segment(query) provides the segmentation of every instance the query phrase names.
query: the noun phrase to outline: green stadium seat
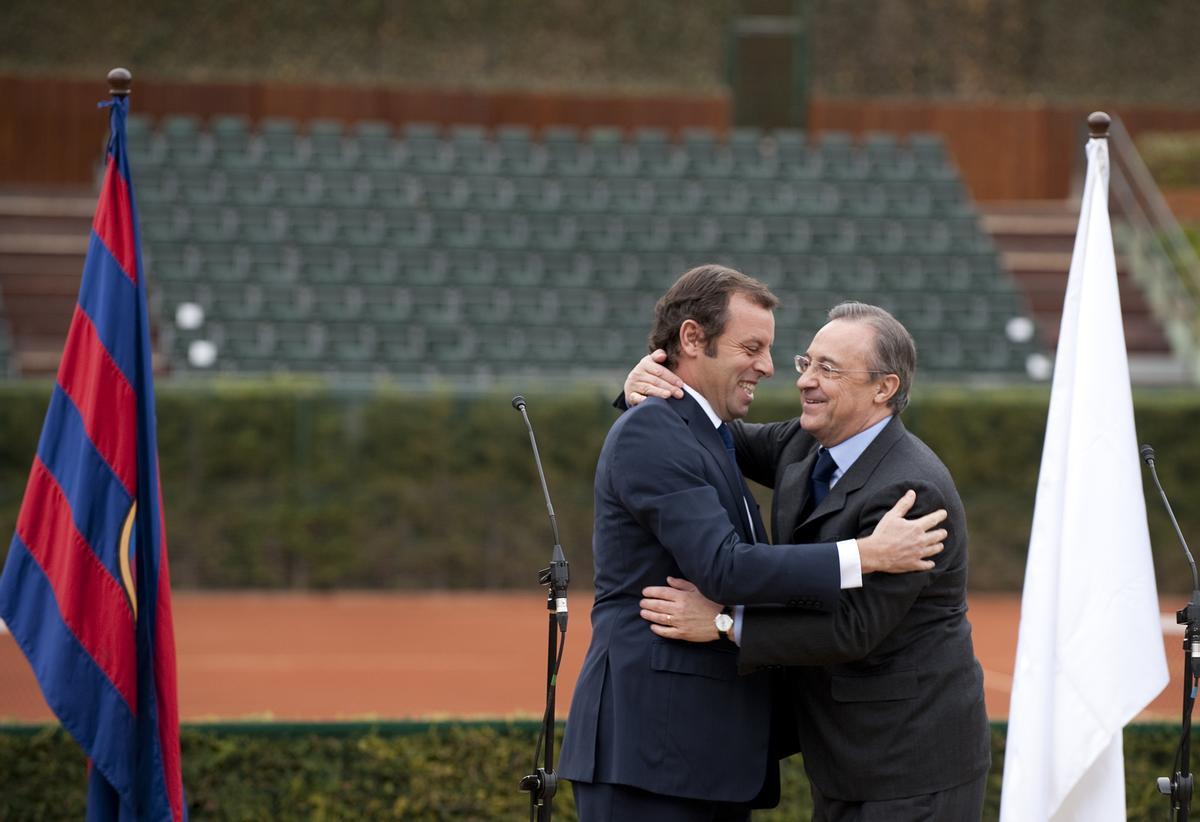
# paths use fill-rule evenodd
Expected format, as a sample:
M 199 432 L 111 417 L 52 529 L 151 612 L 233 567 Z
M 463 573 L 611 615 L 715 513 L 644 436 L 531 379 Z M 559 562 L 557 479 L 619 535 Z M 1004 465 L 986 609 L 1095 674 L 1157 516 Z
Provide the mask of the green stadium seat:
M 337 243 L 350 248 L 359 248 L 380 246 L 387 243 L 390 229 L 389 215 L 386 210 L 371 208 L 366 209 L 344 209 L 339 212 L 339 223 L 337 237 Z
M 137 180 L 140 194 L 141 176 L 146 170 L 161 165 L 167 157 L 167 147 L 165 139 L 156 133 L 153 122 L 146 115 L 130 114 L 126 122 L 127 148 L 132 168 L 140 172 Z
M 485 211 L 498 211 L 505 212 L 513 210 L 516 206 L 517 194 L 517 188 L 512 179 L 504 176 L 481 176 L 471 180 L 469 188 L 470 207 Z
M 764 150 L 764 134 L 757 128 L 738 127 L 730 131 L 728 141 L 733 163 L 731 174 L 734 178 L 749 180 L 773 180 L 779 175 L 779 161 L 775 150 Z
M 283 209 L 271 207 L 244 207 L 239 210 L 238 240 L 251 243 L 280 243 L 284 241 L 287 233 L 287 212 Z
M 326 169 L 318 174 L 321 189 L 329 204 L 342 208 L 360 208 L 369 205 L 372 201 L 374 192 L 370 175 L 364 172 L 341 169 L 334 170 Z
M 638 150 L 626 143 L 623 133 L 619 128 L 607 127 L 594 127 L 588 130 L 588 146 L 594 159 L 594 173 L 598 176 L 606 178 L 626 177 L 637 175 L 641 171 Z
M 296 245 L 308 245 L 320 247 L 328 246 L 340 238 L 338 212 L 330 209 L 310 208 L 290 208 L 287 213 L 287 225 L 285 240 Z
M 916 167 L 917 178 L 933 181 L 958 180 L 958 174 L 954 169 L 943 139 L 940 134 L 928 133 L 913 133 L 908 136 L 908 142 Z
M 131 156 L 131 162 L 135 169 L 138 204 L 143 208 L 172 204 L 181 201 L 181 194 L 179 190 L 178 174 L 173 168 L 158 166 L 138 166 L 136 161 Z
M 895 135 L 887 132 L 869 132 L 864 135 L 862 148 L 867 166 L 866 175 L 872 180 L 909 180 L 914 178 L 917 172 L 915 160 L 911 152 L 902 150 L 899 146 Z
M 774 130 L 766 140 L 764 146 L 764 154 L 768 157 L 773 157 L 778 166 L 778 177 L 791 180 L 819 180 L 822 175 L 822 167 L 820 155 L 808 147 L 805 135 L 802 131 L 787 129 Z
M 262 164 L 275 169 L 301 169 L 308 165 L 311 154 L 311 149 L 307 142 L 299 138 L 297 123 L 290 118 L 270 117 L 260 120 L 255 140 L 256 150 Z
M 496 282 L 511 287 L 522 287 L 539 286 L 547 282 L 549 277 L 546 259 L 540 252 L 526 250 L 499 250 L 494 255 L 496 270 Z
M 165 161 L 176 167 L 208 165 L 212 162 L 214 154 L 212 140 L 201 130 L 199 121 L 196 117 L 188 115 L 171 115 L 163 118 L 160 124 L 160 137 L 165 143 Z
M 433 176 L 423 176 L 420 180 L 422 195 L 419 203 L 423 208 L 441 211 L 458 211 L 464 209 L 470 204 L 472 193 L 470 178 L 455 174 L 442 174 Z
M 511 176 L 535 176 L 545 174 L 549 166 L 549 155 L 547 150 L 541 143 L 533 141 L 530 128 L 519 125 L 500 125 L 495 132 L 495 143 L 499 158 L 499 173 Z
M 548 172 L 559 177 L 574 177 L 591 175 L 595 169 L 596 165 L 594 152 L 581 141 L 578 130 L 572 127 L 562 126 L 551 126 L 543 130 L 542 143 L 548 155 Z
M 579 183 L 581 178 L 568 178 L 561 181 L 557 178 L 546 177 L 511 178 L 514 194 L 513 208 L 527 212 L 556 212 L 565 206 L 564 200 L 564 185 Z M 586 177 L 583 182 L 589 182 Z
M 413 303 L 409 289 L 401 286 L 366 286 L 364 290 L 364 316 L 369 322 L 381 324 L 391 324 L 410 321 L 413 317 Z
M 694 128 L 684 128 L 681 133 L 682 149 L 686 157 L 687 171 L 692 175 L 704 178 L 715 178 L 724 179 L 733 176 L 736 167 L 735 159 L 730 147 L 719 140 L 717 134 L 710 129 Z
M 327 119 L 315 119 L 309 122 L 307 129 L 307 140 L 309 148 L 310 165 L 318 169 L 332 171 L 347 170 L 353 167 L 357 158 L 357 144 L 347 139 L 342 121 Z
M 305 207 L 323 204 L 326 200 L 322 176 L 318 173 L 302 168 L 272 168 L 266 175 L 272 196 L 270 201 L 275 204 L 292 207 L 297 206 Z
M 337 323 L 356 322 L 366 317 L 364 288 L 356 284 L 335 285 L 331 284 L 320 284 L 312 286 L 312 315 L 325 323 Z
M 849 133 L 837 131 L 827 131 L 820 134 L 817 147 L 823 178 L 830 180 L 861 180 L 867 177 L 870 170 L 865 153 L 855 146 L 852 137 Z
M 620 210 L 621 204 L 613 201 L 614 193 L 624 191 L 626 187 L 642 182 L 631 178 L 616 178 L 579 177 L 564 179 L 557 185 L 561 206 L 552 210 L 575 214 L 596 213 L 606 213 L 612 208 Z M 551 209 L 536 209 L 540 211 Z
M 644 210 L 668 215 L 693 214 L 701 212 L 705 204 L 705 189 L 699 180 L 685 178 L 678 179 L 636 180 L 650 195 L 652 205 Z
M 373 365 L 380 349 L 377 329 L 371 325 L 365 325 L 358 322 L 334 322 L 326 323 L 327 343 L 328 349 L 331 355 L 330 362 L 337 369 L 350 367 L 356 370 Z
M 450 129 L 449 142 L 453 157 L 453 169 L 456 173 L 475 176 L 497 174 L 501 166 L 500 153 L 484 128 L 477 126 L 455 126 Z
M 634 164 L 632 172 L 653 177 L 668 178 L 681 176 L 689 172 L 688 155 L 684 148 L 671 142 L 665 130 L 654 128 L 635 129 L 631 146 Z
M 353 262 L 350 252 L 340 246 L 328 244 L 319 244 L 300 248 L 299 265 L 299 281 L 308 284 L 341 284 L 350 280 L 353 266 Z
M 423 174 L 439 174 L 451 172 L 455 166 L 455 154 L 447 142 L 442 139 L 439 126 L 430 123 L 412 122 L 404 126 L 403 149 L 406 167 Z
M 376 172 L 391 172 L 398 171 L 404 166 L 404 153 L 400 144 L 396 139 L 391 125 L 387 122 L 367 120 L 358 122 L 353 128 L 353 148 L 346 149 L 355 156 L 358 168 Z
M 385 364 L 402 366 L 407 370 L 413 366 L 427 364 L 429 355 L 426 328 L 422 325 L 389 322 L 375 326 L 377 337 L 377 350 Z
M 751 183 L 742 180 L 741 179 L 711 179 L 699 184 L 701 195 L 701 212 L 713 215 L 739 215 L 748 214 L 754 211 L 755 190 Z
M 528 216 L 529 238 L 529 248 L 545 251 L 572 251 L 576 246 L 578 235 L 578 225 L 576 216 L 569 214 L 534 214 Z
M 256 166 L 261 160 L 251 134 L 249 119 L 241 115 L 219 115 L 210 119 L 208 128 L 212 139 L 214 155 L 213 164 L 222 168 L 241 170 Z

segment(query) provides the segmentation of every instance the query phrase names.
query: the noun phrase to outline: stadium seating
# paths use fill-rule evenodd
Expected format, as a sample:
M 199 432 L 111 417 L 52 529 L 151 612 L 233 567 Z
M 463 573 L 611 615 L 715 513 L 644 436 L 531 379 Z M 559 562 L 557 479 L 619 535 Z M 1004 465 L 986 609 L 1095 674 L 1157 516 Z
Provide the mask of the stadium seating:
M 938 138 L 868 133 L 859 144 L 845 134 L 734 129 L 727 135 L 687 128 L 675 140 L 663 130 L 545 128 L 537 140 L 527 127 L 477 128 L 361 121 L 348 128 L 337 122 L 267 119 L 253 128 L 241 117 L 167 118 L 155 125 L 133 116 L 129 132 L 142 216 L 142 231 L 163 347 L 175 372 L 293 371 L 485 380 L 521 373 L 551 376 L 622 371 L 642 354 L 655 299 L 677 274 L 703 261 L 728 263 L 769 283 L 784 301 L 779 313 L 781 338 L 793 343 L 818 328 L 828 306 L 847 297 L 883 304 L 914 330 L 926 372 L 1020 374 L 1036 343 L 1007 340 L 1005 324 L 1026 312 L 984 233 Z M 204 339 L 218 352 L 212 364 L 189 361 L 189 346 Z M 202 322 L 178 326 L 174 314 L 186 302 L 201 307 Z

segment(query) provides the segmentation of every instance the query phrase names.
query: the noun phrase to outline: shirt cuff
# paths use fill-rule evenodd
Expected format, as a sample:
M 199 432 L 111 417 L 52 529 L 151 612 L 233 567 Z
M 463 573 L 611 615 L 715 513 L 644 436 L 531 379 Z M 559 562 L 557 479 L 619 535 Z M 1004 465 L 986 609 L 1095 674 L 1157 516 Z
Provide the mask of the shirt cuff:
M 733 618 L 734 622 L 732 632 L 733 642 L 740 647 L 744 612 L 744 606 L 740 605 L 736 605 L 733 609 Z
M 862 582 L 861 559 L 857 541 L 852 539 L 837 542 L 837 548 L 839 556 L 841 588 L 845 589 L 862 588 Z

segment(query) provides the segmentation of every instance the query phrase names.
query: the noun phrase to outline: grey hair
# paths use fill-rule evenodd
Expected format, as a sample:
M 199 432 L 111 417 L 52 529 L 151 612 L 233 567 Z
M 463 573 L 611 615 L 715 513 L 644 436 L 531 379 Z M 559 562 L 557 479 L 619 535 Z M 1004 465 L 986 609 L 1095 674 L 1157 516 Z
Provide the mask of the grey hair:
M 910 333 L 894 316 L 881 307 L 854 301 L 846 301 L 834 306 L 828 313 L 828 320 L 845 320 L 864 323 L 871 326 L 876 332 L 874 347 L 870 369 L 886 374 L 895 374 L 899 379 L 899 387 L 888 403 L 894 415 L 902 412 L 908 406 L 910 389 L 915 374 L 917 359 L 916 345 Z

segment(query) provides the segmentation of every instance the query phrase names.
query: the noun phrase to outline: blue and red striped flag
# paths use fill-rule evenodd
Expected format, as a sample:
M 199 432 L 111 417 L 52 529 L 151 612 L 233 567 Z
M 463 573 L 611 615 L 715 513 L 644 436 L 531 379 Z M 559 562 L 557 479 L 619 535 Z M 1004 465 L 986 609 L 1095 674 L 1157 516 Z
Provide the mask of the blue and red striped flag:
M 47 703 L 89 757 L 88 819 L 186 820 L 180 762 L 175 652 L 166 542 L 157 459 L 155 406 L 146 290 L 125 137 L 128 97 L 115 96 L 111 106 L 107 167 L 92 228 L 81 287 L 43 429 L 0 584 L 0 615 L 31 663 Z

